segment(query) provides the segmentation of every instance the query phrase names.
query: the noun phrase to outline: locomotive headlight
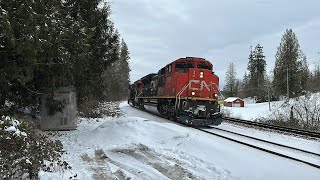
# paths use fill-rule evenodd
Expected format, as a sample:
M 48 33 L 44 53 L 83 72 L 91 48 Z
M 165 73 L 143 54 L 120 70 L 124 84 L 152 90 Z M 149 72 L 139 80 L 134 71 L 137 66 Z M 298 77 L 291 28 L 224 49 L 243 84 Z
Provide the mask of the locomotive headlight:
M 195 92 L 190 93 L 192 94 L 193 97 L 195 94 Z
M 216 99 L 218 96 L 218 94 L 215 94 Z
M 200 78 L 203 78 L 204 77 L 204 73 L 202 72 L 200 72 Z

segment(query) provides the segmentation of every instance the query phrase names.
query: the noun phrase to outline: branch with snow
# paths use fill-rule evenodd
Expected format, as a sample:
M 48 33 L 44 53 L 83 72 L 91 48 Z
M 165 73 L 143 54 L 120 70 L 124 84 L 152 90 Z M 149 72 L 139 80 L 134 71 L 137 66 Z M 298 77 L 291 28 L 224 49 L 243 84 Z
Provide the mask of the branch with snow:
M 50 165 L 54 163 L 62 168 L 57 170 L 72 168 L 64 165 L 67 164 L 59 160 L 62 153 L 62 146 L 61 142 L 48 140 L 46 136 L 40 134 L 39 131 L 35 131 L 37 129 L 25 120 L 18 120 L 14 118 L 7 116 L 2 116 L 0 119 L 0 179 L 17 179 L 22 178 L 29 179 L 37 178 L 39 170 L 48 171 L 55 171 L 58 169 Z

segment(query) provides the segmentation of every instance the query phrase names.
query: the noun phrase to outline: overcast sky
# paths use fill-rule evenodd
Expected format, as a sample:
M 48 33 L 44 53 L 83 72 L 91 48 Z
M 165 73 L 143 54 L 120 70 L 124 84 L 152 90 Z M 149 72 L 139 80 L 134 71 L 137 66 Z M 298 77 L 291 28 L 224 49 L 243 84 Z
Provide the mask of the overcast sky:
M 293 29 L 297 36 L 302 50 L 307 56 L 310 68 L 313 68 L 315 64 L 320 58 L 320 17 L 320 0 L 314 0 L 227 0 L 124 0 L 115 0 L 112 4 L 112 18 L 116 26 L 128 45 L 131 55 L 130 64 L 131 72 L 130 74 L 132 82 L 149 73 L 155 73 L 167 64 L 178 58 L 189 56 L 203 57 L 211 61 L 214 65 L 214 70 L 220 78 L 220 87 L 224 86 L 225 74 L 231 61 L 234 63 L 237 71 L 237 77 L 242 79 L 247 66 L 250 49 L 251 44 L 254 48 L 259 42 L 264 48 L 264 54 L 266 57 L 268 74 L 274 67 L 276 50 L 280 43 L 283 34 L 287 28 Z

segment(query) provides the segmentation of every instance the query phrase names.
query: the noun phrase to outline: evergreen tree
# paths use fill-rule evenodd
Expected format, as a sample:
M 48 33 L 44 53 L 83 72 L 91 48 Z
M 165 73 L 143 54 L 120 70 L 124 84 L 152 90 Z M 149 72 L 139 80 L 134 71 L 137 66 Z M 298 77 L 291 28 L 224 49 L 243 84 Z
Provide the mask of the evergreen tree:
M 238 79 L 237 78 L 235 83 L 234 90 L 234 96 L 239 96 L 239 92 L 241 91 L 242 81 Z
M 103 1 L 99 0 L 88 1 L 84 0 L 82 1 L 75 1 L 80 10 L 78 14 L 80 15 L 86 28 L 85 27 L 85 31 L 87 42 L 87 52 L 84 57 L 85 57 L 83 62 L 85 67 L 81 72 L 76 72 L 78 77 L 77 76 L 75 80 L 78 93 L 78 99 L 80 103 L 84 100 L 87 99 L 98 101 L 103 98 L 103 80 L 102 75 L 107 68 L 112 62 L 113 60 L 108 57 L 110 50 L 108 46 L 109 41 L 111 41 L 109 33 L 111 27 L 109 18 L 110 14 L 110 8 L 107 4 L 103 4 L 102 8 L 98 8 L 98 5 Z
M 276 54 L 276 59 L 274 71 L 274 77 L 273 84 L 275 91 L 277 95 L 287 95 L 287 87 L 289 90 L 289 97 L 296 96 L 301 92 L 301 85 L 300 78 L 301 74 L 299 71 L 299 64 L 300 66 L 299 60 L 300 46 L 298 42 L 297 38 L 292 29 L 287 29 L 282 38 Z M 288 86 L 286 85 L 288 80 Z
M 265 82 L 265 78 L 266 64 L 265 57 L 263 54 L 263 47 L 259 44 L 258 43 L 256 47 L 255 47 L 254 51 L 251 51 L 249 56 L 248 71 L 249 71 L 247 89 L 248 87 L 248 95 L 252 97 L 256 96 L 257 97 L 259 101 L 265 101 L 266 99 L 266 95 L 264 86 Z
M 42 92 L 46 92 L 50 89 L 54 89 L 58 87 L 71 85 L 72 76 L 70 68 L 71 67 L 69 59 L 70 57 L 70 52 L 66 47 L 64 42 L 66 37 L 69 35 L 67 30 L 68 28 L 68 22 L 61 10 L 62 6 L 61 1 L 57 0 L 54 0 L 47 3 L 41 3 L 35 7 L 38 15 L 37 19 L 38 25 L 38 29 L 39 33 L 37 38 L 42 42 L 39 50 L 37 56 L 37 66 L 34 72 L 35 75 L 33 81 L 35 88 Z
M 129 60 L 130 58 L 128 48 L 124 40 L 122 39 L 120 45 L 119 43 L 113 44 L 121 49 L 118 51 L 114 51 L 118 53 L 119 58 L 112 64 L 112 68 L 109 68 L 107 72 L 105 74 L 106 91 L 105 92 L 108 98 L 106 99 L 115 101 L 122 100 L 126 98 L 127 98 L 129 82 L 130 77 L 129 74 L 130 70 L 129 65 Z M 117 31 L 116 30 L 115 36 L 119 37 L 119 35 Z
M 110 44 L 111 53 L 109 55 L 115 60 L 110 67 L 104 74 L 103 76 L 104 78 L 105 90 L 104 92 L 106 100 L 110 101 L 116 101 L 121 99 L 119 98 L 120 92 L 120 83 L 121 74 L 119 74 L 120 70 L 119 63 L 120 65 L 120 36 L 117 30 L 116 29 L 113 33 L 113 39 L 114 43 Z
M 127 98 L 128 88 L 128 87 L 130 83 L 130 70 L 129 63 L 130 55 L 127 44 L 125 43 L 124 39 L 122 39 L 121 43 L 120 56 L 120 60 L 119 58 L 120 64 L 119 68 L 121 71 L 121 83 L 120 85 L 121 89 L 120 91 L 122 96 L 120 97 L 123 99 Z
M 236 89 L 236 83 L 237 79 L 236 78 L 236 72 L 235 65 L 232 63 L 230 63 L 228 69 L 226 73 L 226 84 L 224 88 L 224 92 L 225 90 L 227 94 L 227 96 L 231 97 L 232 96 L 237 96 L 236 91 L 237 87 Z
M 307 59 L 304 53 L 301 51 L 299 55 L 298 66 L 298 74 L 300 74 L 299 78 L 300 88 L 299 92 L 306 91 L 308 88 L 308 83 L 311 78 L 311 75 L 308 66 Z
M 258 87 L 262 87 L 264 84 L 265 79 L 266 65 L 265 56 L 263 54 L 263 48 L 259 43 L 255 48 L 255 54 L 256 68 L 255 75 L 257 78 Z
M 116 34 L 114 26 L 110 19 L 110 5 L 100 0 L 87 1 L 87 0 L 69 0 L 65 2 L 66 13 L 68 13 L 71 18 L 71 22 L 70 22 L 72 29 L 75 33 L 70 32 L 70 36 L 69 37 L 74 39 L 70 44 L 67 40 L 66 44 L 71 51 L 70 62 L 71 60 L 71 68 L 73 76 L 74 85 L 77 91 L 78 106 L 80 110 L 85 109 L 88 104 L 96 104 L 105 100 L 106 98 L 106 88 L 104 80 L 105 79 L 104 75 L 108 70 L 108 68 L 112 68 L 111 63 L 117 60 L 119 55 L 119 49 L 118 45 L 119 34 Z
M 311 83 L 311 91 L 314 92 L 320 92 L 320 65 L 319 62 L 316 66 L 316 69 L 315 67 L 313 74 L 312 72 Z
M 117 61 L 120 57 L 120 48 L 119 35 L 110 19 L 110 5 L 101 0 L 68 0 L 64 1 L 54 0 L 45 3 L 40 0 L 4 0 L 0 2 L 0 59 L 0 112 L 7 111 L 6 102 L 10 102 L 10 107 L 15 109 L 19 107 L 39 108 L 40 102 L 40 98 L 43 93 L 51 93 L 55 88 L 63 86 L 74 86 L 76 90 L 78 99 L 77 103 L 80 108 L 84 106 L 84 102 L 88 100 L 99 101 L 105 100 L 105 86 L 103 74 L 109 69 L 111 63 Z M 53 98 L 47 98 L 52 100 L 53 104 Z
M 33 78 L 33 73 L 37 59 L 36 57 L 41 43 L 37 37 L 38 33 L 36 18 L 37 14 L 34 10 L 34 5 L 38 3 L 31 0 L 25 0 L 15 1 L 4 0 L 0 2 L 0 28 L 1 26 L 0 35 L 1 33 L 0 40 L 1 43 L 0 48 L 0 84 L 1 82 L 0 91 L 0 111 L 8 110 L 5 102 L 13 102 L 10 107 L 13 109 L 23 106 L 31 105 L 34 100 L 32 97 L 30 100 L 30 94 L 36 94 L 27 87 L 27 83 Z
M 250 97 L 251 94 L 250 93 L 249 79 L 249 75 L 248 77 L 246 70 L 244 76 L 241 87 L 241 90 L 244 98 L 245 97 Z
M 256 51 L 252 50 L 252 46 L 250 46 L 250 52 L 248 60 L 249 58 L 249 60 L 247 69 L 249 73 L 248 74 L 246 78 L 247 78 L 245 85 L 246 92 L 247 97 L 251 97 L 255 96 L 255 83 L 254 79 L 255 80 L 252 76 L 252 73 L 254 76 L 256 69 L 255 52 Z
M 318 67 L 315 71 L 314 76 L 314 82 L 315 92 L 320 92 L 320 70 L 319 65 Z

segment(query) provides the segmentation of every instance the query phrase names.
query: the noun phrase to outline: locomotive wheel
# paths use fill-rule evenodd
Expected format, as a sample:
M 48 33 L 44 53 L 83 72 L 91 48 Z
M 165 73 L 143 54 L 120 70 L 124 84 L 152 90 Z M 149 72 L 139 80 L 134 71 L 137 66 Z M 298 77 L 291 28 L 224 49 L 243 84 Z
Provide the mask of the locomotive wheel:
M 141 110 L 145 111 L 144 105 L 144 101 L 143 100 L 139 100 L 139 106 Z
M 171 114 L 169 118 L 169 120 L 176 121 L 177 121 L 177 116 L 175 114 Z

